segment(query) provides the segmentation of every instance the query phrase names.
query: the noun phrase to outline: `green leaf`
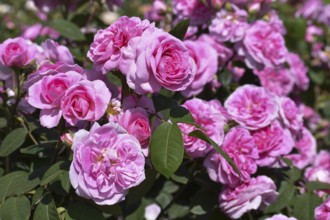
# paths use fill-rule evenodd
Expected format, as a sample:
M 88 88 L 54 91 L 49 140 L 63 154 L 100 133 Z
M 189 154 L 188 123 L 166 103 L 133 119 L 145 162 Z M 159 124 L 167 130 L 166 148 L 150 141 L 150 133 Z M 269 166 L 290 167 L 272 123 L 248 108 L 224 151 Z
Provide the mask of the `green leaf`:
M 57 19 L 52 22 L 51 21 L 51 26 L 61 34 L 62 36 L 72 40 L 78 41 L 82 41 L 85 40 L 85 36 L 84 35 L 81 31 L 79 27 L 75 24 L 69 21 L 62 19 Z
M 166 122 L 158 126 L 151 137 L 150 146 L 150 154 L 152 163 L 158 172 L 168 178 L 177 170 L 181 163 L 183 159 L 184 151 L 183 144 L 183 140 L 181 131 L 176 124 L 171 124 Z
M 3 128 L 7 126 L 7 119 L 5 118 L 0 118 L 0 128 Z
M 31 155 L 35 155 L 46 150 L 52 150 L 54 146 L 57 142 L 57 140 L 55 141 L 49 141 L 41 143 L 37 145 L 32 145 L 28 147 L 24 148 L 21 148 L 20 151 L 21 153 Z
M 295 199 L 294 207 L 293 212 L 293 216 L 300 220 L 309 220 L 314 219 L 314 212 L 315 208 L 321 204 L 323 200 L 316 195 L 311 193 L 307 193 L 309 194 L 305 194 L 297 196 Z
M 0 219 L 7 220 L 28 220 L 30 217 L 30 203 L 28 199 L 24 196 L 20 197 L 12 197 L 6 200 L 0 209 Z
M 43 186 L 51 182 L 60 176 L 65 172 L 63 171 L 69 170 L 70 165 L 70 161 L 59 161 L 51 166 L 46 172 L 43 176 L 41 180 L 40 185 Z
M 330 184 L 322 182 L 314 181 L 310 182 L 308 182 L 305 184 L 305 188 L 306 187 L 308 191 L 313 192 L 315 190 L 330 190 Z
M 19 148 L 24 142 L 27 134 L 26 130 L 23 128 L 18 128 L 16 129 L 15 129 L 8 134 L 3 141 L 0 147 L 0 157 L 5 157 L 9 155 Z
M 60 219 L 57 211 L 55 203 L 50 193 L 49 193 L 45 195 L 37 206 L 33 217 L 33 220 L 58 220 Z
M 8 174 L 0 178 L 0 201 L 4 201 L 6 197 L 24 194 L 25 193 L 30 191 L 34 188 L 39 184 L 39 180 L 38 178 L 34 178 L 26 172 L 21 171 L 17 171 Z
M 265 213 L 274 213 L 278 212 L 284 208 L 289 205 L 295 193 L 295 186 L 292 184 L 288 182 L 282 182 L 281 185 L 279 192 L 279 194 L 276 201 L 269 206 L 265 209 Z
M 172 205 L 171 206 L 168 210 L 169 219 L 176 219 L 185 217 L 189 212 L 190 211 L 189 206 L 188 206 L 177 204 L 176 203 Z
M 316 84 L 320 85 L 324 83 L 325 81 L 325 77 L 326 77 L 324 72 L 321 72 L 309 71 L 309 75 L 312 81 Z
M 87 203 L 81 202 L 80 202 L 72 204 L 69 208 L 68 207 L 66 219 L 79 220 L 89 220 L 94 219 L 101 220 L 105 219 L 100 211 L 98 210 L 93 206 Z
M 61 185 L 64 190 L 68 193 L 69 193 L 71 186 L 70 180 L 69 177 L 69 173 L 68 171 L 64 171 L 61 177 Z
M 157 95 L 153 95 L 152 98 L 155 108 L 157 112 L 165 110 L 170 108 L 172 106 L 177 104 L 172 100 L 172 98 L 164 96 L 165 95 L 158 94 Z
M 222 85 L 227 89 L 228 89 L 232 81 L 233 75 L 230 71 L 226 69 L 227 70 L 225 70 L 220 73 L 219 74 L 219 79 Z
M 233 168 L 239 176 L 241 175 L 239 170 L 233 161 L 227 154 L 227 153 L 222 150 L 216 143 L 203 132 L 200 130 L 196 130 L 190 133 L 189 132 L 189 136 L 195 137 L 206 142 L 207 143 L 211 144 L 220 154 Z
M 169 33 L 173 36 L 181 40 L 183 40 L 186 33 L 188 29 L 190 22 L 190 20 L 189 19 L 185 19 L 181 21 L 180 21 Z
M 170 118 L 171 122 L 176 123 L 186 123 L 193 124 L 194 122 L 194 120 L 190 112 L 185 108 L 181 106 L 177 105 L 176 105 L 172 107 L 171 106 L 170 113 Z

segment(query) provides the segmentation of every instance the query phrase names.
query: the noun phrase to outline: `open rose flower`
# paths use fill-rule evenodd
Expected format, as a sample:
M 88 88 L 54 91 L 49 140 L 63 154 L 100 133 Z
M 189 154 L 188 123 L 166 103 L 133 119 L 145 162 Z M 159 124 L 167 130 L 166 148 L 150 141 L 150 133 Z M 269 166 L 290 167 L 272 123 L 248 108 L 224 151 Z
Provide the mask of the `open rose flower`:
M 111 98 L 111 94 L 109 90 L 106 86 L 104 82 L 100 80 L 91 81 L 83 80 L 73 85 L 68 89 L 66 91 L 63 99 L 61 103 L 61 111 L 62 109 L 64 119 L 71 125 L 75 125 L 79 120 L 95 121 L 100 119 L 104 114 L 106 110 Z
M 44 42 L 43 42 L 41 46 L 42 48 L 41 54 L 38 60 L 41 63 L 46 61 L 55 62 L 60 62 L 70 64 L 74 64 L 74 59 L 70 51 L 66 46 L 60 45 L 56 42 L 48 39 Z
M 276 101 L 274 96 L 269 93 L 266 89 L 252 85 L 244 85 L 235 90 L 226 100 L 224 105 L 231 117 L 242 126 L 246 128 L 252 130 L 256 130 L 268 126 L 278 115 L 278 105 Z
M 234 219 L 238 219 L 244 214 L 251 210 L 264 209 L 276 200 L 278 194 L 276 191 L 276 186 L 272 180 L 268 177 L 264 176 L 258 176 L 255 178 L 251 178 L 247 183 L 243 183 L 239 186 L 235 188 L 226 187 L 220 194 L 219 203 L 220 203 L 220 207 L 230 218 Z
M 189 55 L 189 52 L 185 45 L 179 40 L 168 33 L 154 27 L 150 26 L 141 36 L 130 41 L 131 50 L 125 54 L 126 58 L 126 70 L 122 72 L 126 73 L 127 81 L 129 87 L 139 94 L 154 93 L 159 91 L 163 87 L 172 91 L 181 91 L 186 89 L 190 85 L 194 78 L 196 70 L 196 66 L 193 60 Z
M 297 220 L 296 218 L 292 217 L 288 217 L 281 214 L 276 214 L 278 215 L 272 215 L 274 216 L 264 219 L 267 220 Z
M 36 59 L 38 52 L 37 46 L 30 41 L 25 39 L 21 37 L 17 37 L 17 38 L 5 40 L 1 45 L 0 43 L 0 63 L 5 66 L 10 67 L 14 66 L 21 67 L 26 66 Z
M 129 188 L 139 185 L 145 178 L 144 168 L 145 160 L 139 142 L 134 136 L 127 134 L 126 130 L 119 125 L 111 123 L 99 126 L 96 122 L 89 132 L 85 130 L 80 130 L 75 134 L 72 147 L 73 153 L 73 161 L 71 165 L 69 174 L 71 183 L 77 194 L 82 197 L 93 200 L 96 204 L 103 205 L 112 205 L 124 200 Z
M 308 70 L 304 63 L 299 56 L 299 55 L 293 53 L 289 53 L 288 55 L 287 62 L 289 63 L 291 72 L 295 82 L 295 86 L 299 89 L 304 91 L 308 89 L 309 85 L 309 78 L 307 74 Z
M 291 129 L 292 131 L 297 132 L 301 131 L 303 127 L 303 115 L 298 108 L 294 101 L 287 97 L 279 97 L 278 100 L 280 108 L 279 109 L 279 114 L 281 119 L 285 126 Z
M 320 206 L 316 207 L 314 216 L 315 220 L 326 220 L 330 219 L 330 197 L 328 197 L 326 201 L 322 204 Z

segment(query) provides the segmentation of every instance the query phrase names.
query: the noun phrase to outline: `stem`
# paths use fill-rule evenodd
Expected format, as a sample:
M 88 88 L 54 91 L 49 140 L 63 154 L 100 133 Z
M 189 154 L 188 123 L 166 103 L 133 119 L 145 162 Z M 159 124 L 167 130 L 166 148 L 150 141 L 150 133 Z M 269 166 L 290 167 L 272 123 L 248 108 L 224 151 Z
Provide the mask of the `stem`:
M 249 220 L 253 220 L 253 217 L 251 212 L 248 212 L 248 214 Z
M 16 118 L 21 122 L 22 127 L 27 131 L 29 136 L 35 145 L 38 145 L 39 143 L 34 137 L 31 130 L 30 130 L 26 124 L 25 120 L 24 119 L 19 117 L 20 118 Z

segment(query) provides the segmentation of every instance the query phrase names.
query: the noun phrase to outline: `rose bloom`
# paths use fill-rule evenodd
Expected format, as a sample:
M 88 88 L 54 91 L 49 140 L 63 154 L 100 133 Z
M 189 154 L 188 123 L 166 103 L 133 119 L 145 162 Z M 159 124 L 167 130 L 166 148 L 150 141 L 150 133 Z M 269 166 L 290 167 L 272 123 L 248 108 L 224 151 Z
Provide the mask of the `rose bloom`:
M 193 59 L 196 65 L 197 69 L 195 76 L 192 82 L 187 89 L 181 92 L 185 97 L 189 97 L 201 93 L 203 89 L 206 84 L 211 82 L 214 78 L 218 67 L 218 56 L 216 50 L 209 44 L 202 41 L 192 41 L 188 40 L 183 42 L 188 49 L 190 57 Z
M 243 56 L 248 67 L 253 69 L 257 69 L 261 70 L 265 67 L 269 67 L 274 68 L 279 66 L 285 63 L 288 53 L 287 49 L 285 45 L 285 41 L 281 33 L 275 28 L 271 24 L 264 21 L 258 20 L 247 29 L 246 34 L 243 40 L 243 46 L 242 50 L 239 50 L 239 55 Z
M 149 21 L 145 20 L 141 21 L 141 19 L 137 17 L 130 18 L 125 16 L 122 16 L 115 22 L 107 28 L 99 30 L 94 37 L 94 41 L 91 45 L 87 55 L 94 63 L 98 69 L 99 69 L 105 74 L 109 71 L 114 69 L 118 69 L 122 72 L 122 56 L 127 47 L 130 40 L 135 37 L 141 36 L 144 30 L 150 25 Z
M 191 114 L 194 119 L 195 123 L 199 124 L 204 129 L 203 131 L 214 141 L 219 145 L 221 145 L 223 141 L 224 135 L 224 127 L 225 121 L 224 117 L 220 111 L 214 107 L 208 102 L 197 98 L 195 98 L 185 102 L 182 106 L 186 108 Z M 213 147 L 209 144 L 197 138 L 188 136 L 189 133 L 193 131 L 198 129 L 193 125 L 182 123 L 178 123 L 179 127 L 181 130 L 183 135 L 184 145 L 186 151 L 190 157 L 195 158 L 200 157 L 204 157 Z
M 296 16 L 301 16 L 307 18 L 311 18 L 313 19 L 317 17 L 320 13 L 320 11 L 323 7 L 323 1 L 321 0 L 304 0 L 303 3 L 303 4 L 298 10 L 296 13 Z
M 267 166 L 274 167 L 278 161 L 278 157 L 285 155 L 291 152 L 295 144 L 294 140 L 289 130 L 282 128 L 281 124 L 277 121 L 274 121 L 272 124 L 264 128 L 254 131 L 252 135 L 258 148 L 259 156 L 260 157 L 257 161 L 258 166 Z
M 279 109 L 279 113 L 281 120 L 286 127 L 290 128 L 293 132 L 298 132 L 302 129 L 303 125 L 303 115 L 299 110 L 297 106 L 294 101 L 287 97 L 279 97 L 278 100 L 280 108 Z
M 298 153 L 291 154 L 286 156 L 285 157 L 291 160 L 294 166 L 299 167 L 297 168 L 302 169 L 313 162 L 317 153 L 317 146 L 315 137 L 312 134 L 308 129 L 304 127 L 302 130 L 302 134 L 301 136 L 295 144 L 295 147 L 298 151 Z M 330 162 L 330 157 L 329 160 Z
M 265 67 L 262 71 L 258 71 L 256 70 L 255 72 L 259 79 L 262 86 L 272 93 L 279 96 L 286 96 L 293 90 L 294 82 L 295 82 L 293 77 L 288 69 L 284 68 L 279 68 L 275 69 Z
M 122 72 L 126 73 L 127 81 L 129 87 L 139 94 L 154 93 L 159 91 L 163 87 L 172 91 L 181 91 L 186 89 L 190 85 L 194 78 L 196 71 L 196 66 L 193 60 L 189 55 L 189 52 L 186 46 L 179 40 L 168 33 L 152 26 L 150 26 L 139 38 L 135 38 L 129 42 L 130 46 L 130 52 L 127 51 L 125 64 L 126 70 Z
M 247 182 L 243 183 L 235 188 L 225 187 L 221 193 L 219 199 L 220 207 L 230 218 L 234 219 L 238 219 L 244 214 L 251 210 L 264 209 L 276 200 L 278 194 L 276 191 L 276 186 L 270 178 L 266 176 L 257 176 L 256 178 L 252 178 Z
M 315 220 L 329 220 L 330 218 L 330 197 L 328 197 L 326 201 L 322 204 L 319 206 L 315 208 L 314 215 Z
M 256 130 L 268 126 L 278 115 L 278 105 L 275 99 L 266 89 L 252 85 L 245 85 L 236 89 L 226 100 L 224 105 L 231 117 L 242 126 L 246 128 L 252 130 Z
M 241 174 L 241 178 L 228 162 L 216 151 L 212 151 L 204 161 L 204 165 L 206 168 L 210 177 L 214 181 L 219 182 L 233 188 L 241 184 L 241 181 L 248 182 L 253 174 L 257 171 L 257 166 L 256 161 L 259 157 L 254 138 L 250 135 L 249 131 L 241 127 L 233 127 L 227 134 L 222 145 L 222 148 L 234 162 Z
M 82 197 L 93 200 L 97 205 L 112 205 L 124 200 L 129 188 L 139 185 L 145 178 L 144 168 L 145 160 L 139 142 L 134 136 L 127 134 L 126 130 L 117 124 L 111 123 L 100 126 L 95 122 L 90 131 L 80 130 L 75 134 L 72 147 L 73 153 L 73 161 L 70 168 L 69 174 L 71 183 L 77 194 Z
M 309 85 L 309 78 L 307 74 L 308 70 L 304 63 L 298 55 L 293 53 L 289 53 L 288 55 L 288 59 L 287 60 L 290 66 L 290 70 L 295 80 L 295 84 L 297 88 L 304 91 L 308 89 Z
M 36 57 L 38 53 L 37 46 L 30 41 L 25 39 L 21 37 L 17 37 L 17 38 L 10 39 L 12 38 L 6 40 L 2 43 L 0 45 L 0 63 L 1 63 L 5 66 L 10 67 L 14 66 L 21 67 L 29 65 Z
M 267 220 L 297 220 L 296 218 L 292 217 L 288 217 L 281 214 L 275 214 L 277 215 L 273 215 L 272 217 L 264 219 Z
M 74 64 L 74 59 L 70 51 L 66 46 L 60 45 L 56 42 L 48 39 L 49 40 L 47 40 L 41 44 L 42 50 L 40 57 L 39 59 L 38 57 L 39 63 L 48 62 L 50 61 L 54 63 L 59 62 L 70 64 Z
M 224 9 L 220 10 L 216 15 L 216 16 L 212 21 L 211 25 L 209 27 L 210 34 L 215 36 L 215 39 L 219 41 L 220 42 L 224 42 L 229 41 L 234 43 L 235 42 L 242 40 L 245 34 L 246 29 L 248 28 L 247 17 L 247 12 L 244 10 L 238 8 L 234 5 L 232 5 L 234 11 L 232 12 L 228 11 Z
M 61 111 L 62 109 L 64 119 L 71 125 L 73 126 L 80 120 L 95 121 L 100 119 L 104 114 L 106 110 L 111 98 L 111 94 L 109 90 L 106 86 L 104 82 L 100 80 L 91 81 L 83 80 L 77 83 L 76 83 L 67 89 L 62 100 L 61 105 Z

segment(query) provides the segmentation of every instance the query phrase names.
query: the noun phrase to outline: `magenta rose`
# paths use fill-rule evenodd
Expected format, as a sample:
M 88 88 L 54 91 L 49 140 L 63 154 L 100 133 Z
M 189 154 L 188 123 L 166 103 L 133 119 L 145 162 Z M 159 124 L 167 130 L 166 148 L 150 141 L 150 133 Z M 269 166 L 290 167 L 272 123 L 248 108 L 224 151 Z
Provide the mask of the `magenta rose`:
M 80 120 L 95 121 L 100 119 L 104 114 L 106 110 L 111 98 L 111 94 L 109 90 L 106 86 L 104 82 L 100 80 L 91 81 L 83 80 L 73 85 L 68 89 L 66 91 L 61 103 L 61 111 L 62 109 L 64 119 L 72 126 L 76 124 Z
M 73 161 L 69 170 L 70 181 L 77 194 L 82 197 L 93 200 L 96 204 L 103 205 L 112 205 L 123 200 L 129 189 L 140 184 L 145 178 L 144 168 L 145 160 L 139 142 L 134 136 L 127 134 L 126 130 L 117 124 L 111 123 L 100 126 L 95 122 L 90 131 L 82 130 L 78 131 L 74 136 L 72 148 L 73 152 Z
M 259 166 L 268 166 L 273 167 L 277 165 L 279 157 L 290 153 L 293 148 L 295 143 L 291 134 L 289 130 L 282 128 L 281 124 L 277 121 L 274 121 L 272 124 L 264 128 L 254 131 L 252 135 L 257 146 L 260 158 L 256 161 Z
M 188 40 L 184 42 L 185 46 L 189 49 L 189 54 L 194 61 L 196 65 L 197 69 L 195 76 L 192 82 L 188 87 L 188 88 L 181 92 L 185 97 L 189 97 L 201 93 L 205 85 L 213 80 L 216 75 L 217 70 L 218 66 L 218 56 L 216 50 L 209 44 L 205 42 L 201 41 L 192 41 Z
M 130 46 L 130 52 L 126 51 L 126 70 L 122 72 L 126 73 L 127 81 L 129 87 L 139 94 L 154 93 L 159 91 L 163 87 L 172 91 L 181 91 L 186 89 L 190 85 L 194 78 L 196 70 L 196 66 L 193 60 L 189 55 L 189 52 L 186 46 L 178 39 L 168 33 L 151 26 L 146 30 L 145 30 L 141 37 L 133 39 L 129 42 Z
M 314 215 L 315 220 L 326 220 L 330 219 L 330 197 L 328 197 L 326 201 L 322 204 L 319 206 L 315 208 Z
M 252 178 L 247 182 L 243 183 L 235 188 L 225 187 L 221 193 L 219 199 L 220 207 L 230 218 L 235 219 L 239 219 L 244 214 L 251 210 L 264 209 L 276 200 L 278 194 L 276 191 L 276 186 L 270 178 L 266 176 L 257 176 L 256 178 Z
M 122 56 L 127 47 L 130 40 L 136 37 L 141 36 L 144 30 L 150 26 L 150 22 L 146 20 L 141 21 L 141 19 L 137 17 L 130 18 L 126 16 L 122 16 L 108 28 L 99 30 L 96 34 L 88 52 L 87 56 L 93 61 L 97 68 L 101 70 L 105 74 L 109 71 L 114 69 L 118 69 L 122 72 Z
M 11 38 L 6 40 L 1 44 L 0 45 L 0 63 L 1 63 L 5 66 L 10 67 L 14 66 L 21 67 L 29 65 L 36 57 L 38 53 L 37 48 L 37 46 L 30 41 L 25 39 L 21 37 L 16 37 L 18 38 L 11 39 Z
M 276 98 L 263 88 L 252 85 L 244 85 L 235 90 L 227 99 L 224 105 L 231 117 L 242 126 L 246 128 L 252 130 L 256 130 L 268 126 L 278 115 L 278 105 L 275 99 Z
M 284 215 L 280 214 L 275 214 L 277 215 L 274 215 L 271 217 L 264 219 L 267 220 L 297 220 L 296 218 L 292 217 L 288 217 Z
M 263 69 L 265 67 L 277 67 L 285 63 L 287 57 L 288 51 L 285 45 L 285 41 L 281 33 L 275 28 L 271 24 L 261 20 L 259 20 L 256 22 L 247 29 L 246 34 L 243 40 L 243 50 L 239 50 L 239 54 L 244 56 L 247 66 L 251 68 Z
M 287 97 L 279 97 L 278 100 L 280 108 L 279 109 L 279 114 L 282 121 L 284 125 L 292 130 L 292 131 L 297 132 L 301 131 L 303 127 L 303 115 L 298 108 L 294 101 Z
M 204 161 L 204 165 L 206 168 L 210 177 L 214 181 L 219 182 L 233 188 L 241 184 L 241 181 L 248 182 L 253 174 L 257 171 L 257 166 L 256 161 L 259 157 L 254 138 L 250 135 L 249 131 L 243 128 L 239 127 L 235 127 L 230 130 L 226 135 L 223 143 L 222 148 L 228 155 L 233 161 L 241 173 L 241 177 L 237 173 L 229 163 L 216 151 L 212 151 Z

